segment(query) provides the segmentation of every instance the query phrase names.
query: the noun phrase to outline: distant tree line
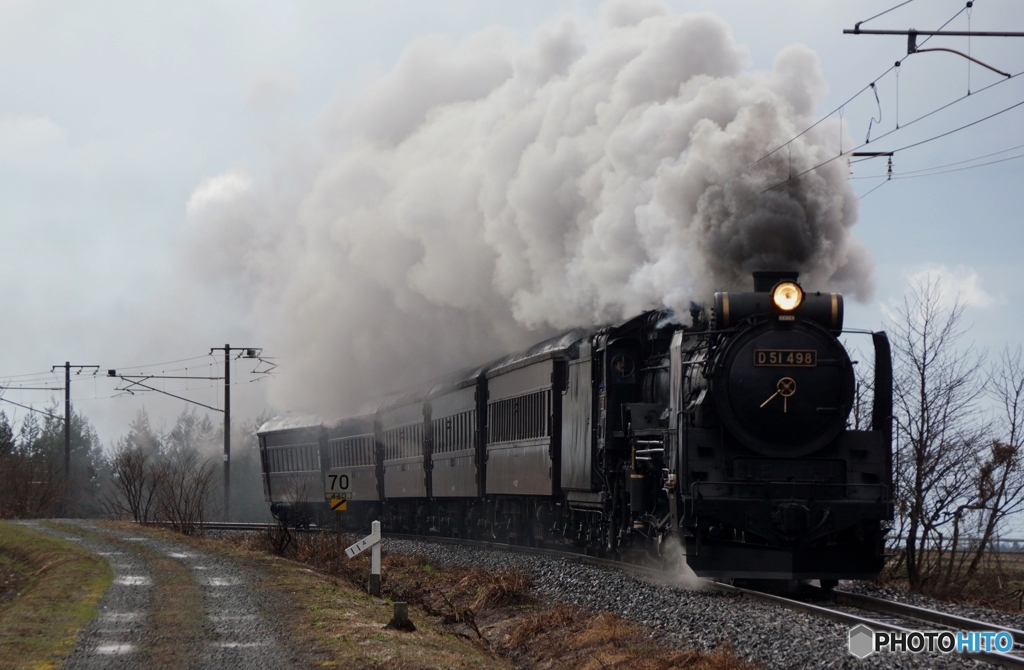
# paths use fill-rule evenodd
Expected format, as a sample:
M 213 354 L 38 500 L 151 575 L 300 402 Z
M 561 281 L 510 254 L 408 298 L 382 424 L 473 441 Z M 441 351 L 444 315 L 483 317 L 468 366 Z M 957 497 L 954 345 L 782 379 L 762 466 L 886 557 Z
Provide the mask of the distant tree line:
M 100 512 L 96 496 L 104 474 L 104 459 L 99 439 L 95 431 L 81 414 L 73 414 L 71 425 L 71 459 L 70 478 L 66 479 L 64 471 L 65 441 L 64 419 L 56 414 L 56 406 L 44 414 L 30 413 L 23 419 L 15 430 L 6 412 L 0 411 L 0 518 L 24 518 L 61 515 L 92 516 Z
M 105 517 L 146 521 L 166 521 L 182 532 L 194 532 L 201 521 L 221 516 L 224 489 L 222 472 L 223 428 L 206 416 L 187 410 L 178 416 L 169 431 L 154 429 L 145 410 L 138 411 L 126 434 L 104 453 L 97 435 L 84 416 L 75 413 L 72 420 L 70 477 L 65 479 L 64 466 L 65 437 L 63 421 L 55 408 L 41 415 L 29 414 L 15 428 L 6 414 L 0 410 L 0 518 L 79 517 Z M 256 432 L 263 418 L 232 429 L 232 520 L 262 521 L 270 518 L 264 501 Z

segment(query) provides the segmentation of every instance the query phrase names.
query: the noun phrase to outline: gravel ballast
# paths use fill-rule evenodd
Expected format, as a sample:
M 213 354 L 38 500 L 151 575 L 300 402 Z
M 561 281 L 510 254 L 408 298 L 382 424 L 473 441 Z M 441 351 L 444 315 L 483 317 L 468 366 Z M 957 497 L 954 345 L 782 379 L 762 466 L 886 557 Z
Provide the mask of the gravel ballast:
M 730 647 L 740 656 L 769 669 L 812 668 L 939 668 L 993 667 L 958 655 L 897 653 L 876 653 L 864 659 L 856 659 L 848 651 L 848 626 L 726 593 L 661 583 L 623 570 L 592 565 L 570 559 L 457 545 L 385 538 L 382 551 L 422 556 L 437 565 L 477 566 L 489 571 L 516 569 L 531 575 L 538 595 L 546 599 L 571 603 L 596 611 L 609 611 L 651 629 L 653 634 L 679 645 L 708 651 L 724 645 Z

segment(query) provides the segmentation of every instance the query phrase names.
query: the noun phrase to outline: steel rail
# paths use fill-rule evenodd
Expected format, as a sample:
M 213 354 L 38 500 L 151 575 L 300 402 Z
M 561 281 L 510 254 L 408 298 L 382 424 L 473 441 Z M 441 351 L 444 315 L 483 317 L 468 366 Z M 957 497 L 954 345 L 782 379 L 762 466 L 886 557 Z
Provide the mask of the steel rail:
M 933 611 L 871 597 L 836 591 L 837 603 L 842 598 L 848 606 L 868 611 L 899 616 L 913 623 L 936 624 L 955 629 L 963 628 L 963 624 L 971 624 L 970 630 L 1007 630 L 1017 640 L 1016 635 L 1020 632 L 997 625 Z M 743 597 L 758 601 L 777 605 L 788 609 L 813 615 L 839 623 L 854 626 L 862 624 L 875 631 L 881 630 L 906 634 L 915 629 L 888 622 L 782 596 L 716 583 L 714 588 L 735 593 Z M 988 663 L 1009 668 L 1024 668 L 1024 657 L 992 651 L 988 652 L 960 652 L 965 656 Z
M 947 613 L 870 596 L 852 593 L 840 590 L 833 590 L 834 601 L 838 604 L 846 605 L 872 611 L 900 616 L 961 630 L 1002 630 L 1010 633 L 1016 645 L 1024 645 L 1024 631 Z

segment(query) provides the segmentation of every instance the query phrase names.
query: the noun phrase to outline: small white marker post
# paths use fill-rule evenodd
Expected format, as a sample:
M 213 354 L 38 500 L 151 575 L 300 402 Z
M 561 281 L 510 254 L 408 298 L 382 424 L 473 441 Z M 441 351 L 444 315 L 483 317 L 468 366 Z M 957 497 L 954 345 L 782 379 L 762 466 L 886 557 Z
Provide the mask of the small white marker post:
M 371 534 L 352 545 L 346 549 L 346 554 L 349 559 L 353 558 L 368 548 L 372 548 L 371 571 L 369 590 L 371 596 L 380 597 L 380 583 L 381 553 L 380 544 L 381 540 L 380 521 L 373 521 Z

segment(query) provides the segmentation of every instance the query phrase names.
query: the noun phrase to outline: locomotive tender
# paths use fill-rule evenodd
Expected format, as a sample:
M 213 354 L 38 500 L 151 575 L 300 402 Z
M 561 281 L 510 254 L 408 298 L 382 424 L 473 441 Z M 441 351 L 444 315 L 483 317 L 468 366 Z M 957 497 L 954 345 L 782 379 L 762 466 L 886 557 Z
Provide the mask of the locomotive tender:
M 513 355 L 387 400 L 373 414 L 330 422 L 301 417 L 271 420 L 258 431 L 266 497 L 276 518 L 289 523 L 329 522 L 328 496 L 347 498 L 341 522 L 356 530 L 379 518 L 385 530 L 492 539 L 525 545 L 572 544 L 597 555 L 663 554 L 672 537 L 682 544 L 687 563 L 699 576 L 730 579 L 834 581 L 875 576 L 883 564 L 884 535 L 893 516 L 891 443 L 892 381 L 890 348 L 885 333 L 872 333 L 874 368 L 869 429 L 848 425 L 855 400 L 854 364 L 838 337 L 843 327 L 843 300 L 837 293 L 804 293 L 794 272 L 758 272 L 753 292 L 716 293 L 713 312 L 693 305 L 691 326 L 680 326 L 668 312 L 657 310 L 606 327 L 574 330 Z

